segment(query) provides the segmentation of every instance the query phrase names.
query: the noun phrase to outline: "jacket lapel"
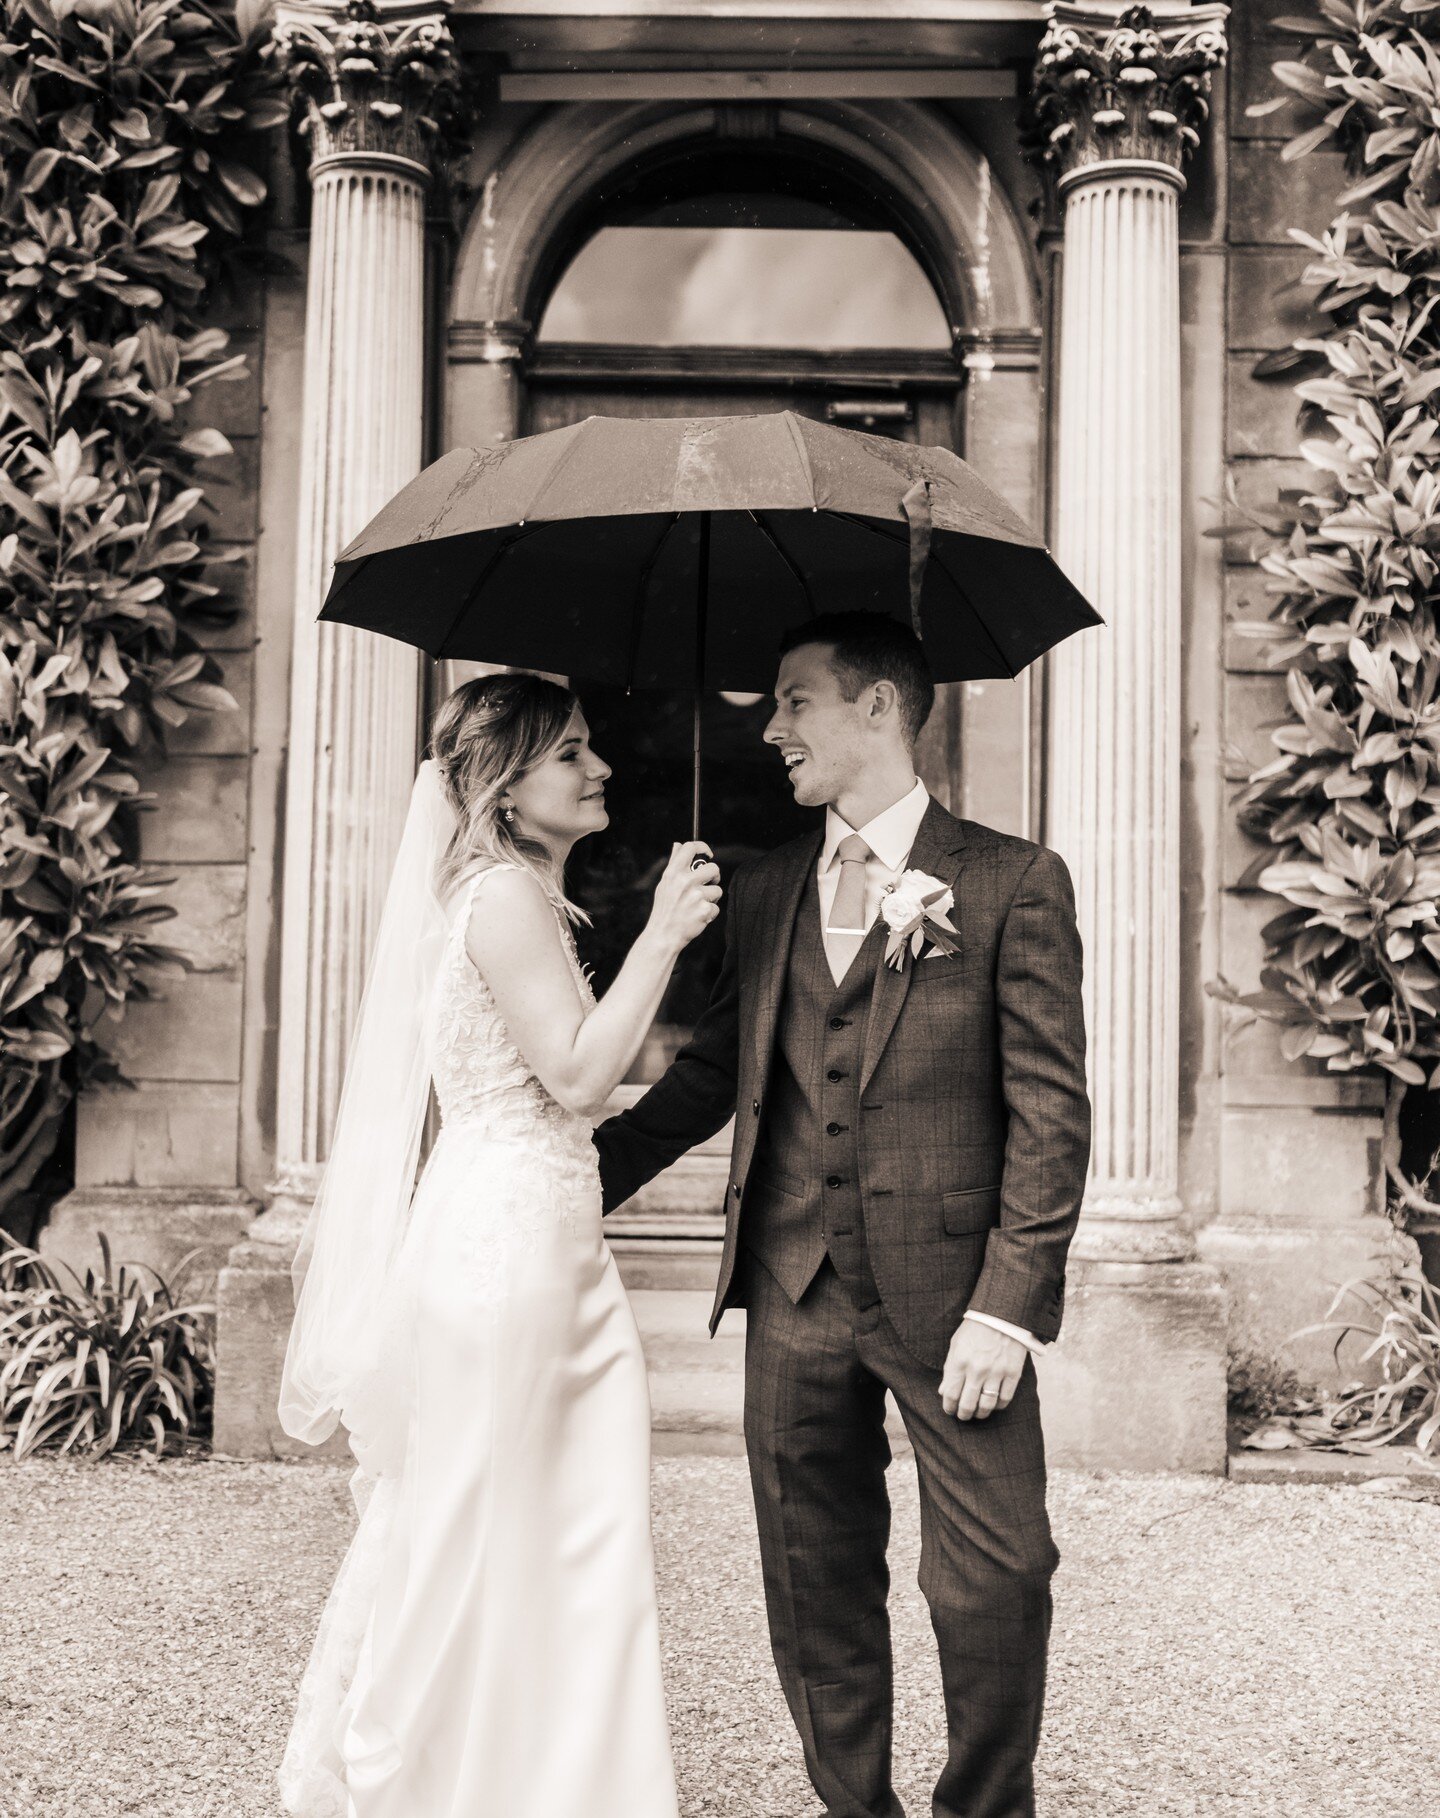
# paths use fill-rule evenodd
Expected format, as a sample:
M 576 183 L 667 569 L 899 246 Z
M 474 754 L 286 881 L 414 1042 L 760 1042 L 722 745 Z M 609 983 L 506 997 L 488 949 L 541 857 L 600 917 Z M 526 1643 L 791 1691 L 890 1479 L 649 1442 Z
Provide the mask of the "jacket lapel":
M 823 840 L 823 832 L 808 840 L 796 843 L 783 868 L 779 868 L 767 894 L 765 916 L 756 958 L 759 974 L 753 1029 L 755 1076 L 762 1097 L 773 1052 L 793 930 L 803 890 L 814 877 Z
M 906 999 L 917 960 L 911 955 L 900 970 L 886 964 L 883 958 L 889 931 L 882 937 L 875 972 L 862 1055 L 859 1088 L 863 1095 L 890 1039 Z M 934 875 L 954 890 L 963 866 L 966 838 L 963 824 L 931 799 L 904 868 Z

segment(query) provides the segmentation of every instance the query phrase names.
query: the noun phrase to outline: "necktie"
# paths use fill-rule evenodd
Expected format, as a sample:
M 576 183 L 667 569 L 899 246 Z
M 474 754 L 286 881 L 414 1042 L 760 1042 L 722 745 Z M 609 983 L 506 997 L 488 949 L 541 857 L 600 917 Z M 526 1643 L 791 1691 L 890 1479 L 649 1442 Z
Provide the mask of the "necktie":
M 839 881 L 827 921 L 827 931 L 833 933 L 862 934 L 866 932 L 865 898 L 866 862 L 871 850 L 860 836 L 852 833 L 841 840 L 835 850 L 841 866 Z

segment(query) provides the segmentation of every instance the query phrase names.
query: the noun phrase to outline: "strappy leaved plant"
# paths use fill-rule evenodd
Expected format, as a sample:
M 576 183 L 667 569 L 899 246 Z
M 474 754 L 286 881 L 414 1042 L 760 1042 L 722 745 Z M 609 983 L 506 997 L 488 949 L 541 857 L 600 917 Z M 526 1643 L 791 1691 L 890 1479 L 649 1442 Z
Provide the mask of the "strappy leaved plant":
M 113 1265 L 108 1239 L 99 1235 L 102 1265 L 67 1287 L 59 1272 L 32 1250 L 9 1244 L 0 1249 L 0 1452 L 11 1451 L 17 1460 L 42 1450 L 94 1455 L 148 1446 L 158 1458 L 208 1438 L 213 1397 L 213 1306 L 183 1303 L 176 1290 L 192 1257 L 181 1260 L 168 1283 L 153 1270 Z

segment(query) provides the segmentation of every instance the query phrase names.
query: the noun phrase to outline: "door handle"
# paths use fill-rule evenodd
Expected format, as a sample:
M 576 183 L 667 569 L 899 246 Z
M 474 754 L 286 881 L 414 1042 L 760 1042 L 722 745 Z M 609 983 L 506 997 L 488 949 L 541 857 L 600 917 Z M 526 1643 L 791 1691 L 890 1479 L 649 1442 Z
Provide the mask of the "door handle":
M 876 423 L 908 423 L 913 420 L 913 406 L 908 400 L 900 399 L 866 400 L 860 399 L 831 400 L 826 409 L 827 421 L 838 424 L 869 426 Z

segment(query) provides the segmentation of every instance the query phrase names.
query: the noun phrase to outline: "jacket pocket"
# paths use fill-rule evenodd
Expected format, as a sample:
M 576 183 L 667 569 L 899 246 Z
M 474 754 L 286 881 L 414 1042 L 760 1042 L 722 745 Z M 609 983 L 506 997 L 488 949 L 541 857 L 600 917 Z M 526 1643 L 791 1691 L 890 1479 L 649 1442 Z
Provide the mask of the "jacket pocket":
M 806 1197 L 805 1183 L 778 1167 L 752 1164 L 745 1191 L 747 1200 L 773 1197 L 802 1199 Z
M 943 1196 L 942 1207 L 944 1230 L 950 1234 L 968 1234 L 986 1231 L 999 1223 L 1002 1191 L 1000 1184 L 948 1193 Z

